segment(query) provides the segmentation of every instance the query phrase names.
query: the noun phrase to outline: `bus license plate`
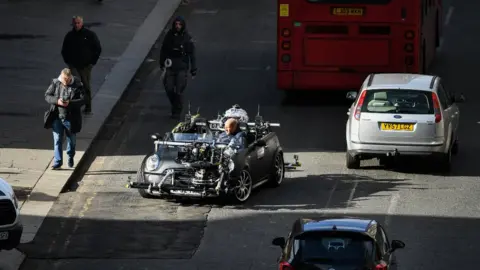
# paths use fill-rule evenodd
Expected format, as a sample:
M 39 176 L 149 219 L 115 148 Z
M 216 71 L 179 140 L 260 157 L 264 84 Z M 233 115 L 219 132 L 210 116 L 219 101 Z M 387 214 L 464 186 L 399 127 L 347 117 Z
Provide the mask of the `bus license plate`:
M 332 8 L 332 13 L 333 15 L 342 16 L 363 16 L 364 12 L 364 9 L 362 8 Z

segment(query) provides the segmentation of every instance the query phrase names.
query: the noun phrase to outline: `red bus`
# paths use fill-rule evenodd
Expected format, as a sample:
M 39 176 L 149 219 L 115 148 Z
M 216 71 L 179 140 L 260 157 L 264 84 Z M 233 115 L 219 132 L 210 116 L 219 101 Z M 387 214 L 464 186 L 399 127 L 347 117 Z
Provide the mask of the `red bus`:
M 426 73 L 436 54 L 436 49 L 440 44 L 442 20 L 442 11 L 441 0 L 278 0 L 277 27 L 277 87 L 282 90 L 334 90 L 358 88 L 369 73 L 392 72 Z

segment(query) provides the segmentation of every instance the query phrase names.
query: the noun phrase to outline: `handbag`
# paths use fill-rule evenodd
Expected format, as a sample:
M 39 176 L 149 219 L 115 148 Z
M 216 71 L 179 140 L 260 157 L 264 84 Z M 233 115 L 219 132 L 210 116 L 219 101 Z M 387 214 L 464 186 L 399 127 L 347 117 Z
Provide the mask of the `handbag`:
M 49 109 L 45 111 L 44 116 L 44 128 L 46 129 L 50 129 L 52 126 L 53 118 L 54 116 L 53 112 L 54 110 L 54 106 L 50 106 L 50 108 Z

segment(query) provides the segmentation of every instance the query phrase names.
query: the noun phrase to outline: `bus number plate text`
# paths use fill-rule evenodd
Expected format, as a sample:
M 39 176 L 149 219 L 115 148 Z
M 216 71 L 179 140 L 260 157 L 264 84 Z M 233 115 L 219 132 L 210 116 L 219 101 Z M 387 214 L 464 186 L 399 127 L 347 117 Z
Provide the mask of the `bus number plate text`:
M 362 8 L 332 8 L 332 13 L 333 15 L 342 16 L 363 16 L 364 12 L 364 9 Z

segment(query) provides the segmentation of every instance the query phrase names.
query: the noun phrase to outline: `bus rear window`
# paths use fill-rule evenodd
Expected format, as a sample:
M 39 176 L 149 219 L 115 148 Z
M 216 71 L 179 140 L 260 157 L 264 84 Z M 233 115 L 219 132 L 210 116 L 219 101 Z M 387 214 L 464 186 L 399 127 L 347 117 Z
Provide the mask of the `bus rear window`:
M 357 4 L 376 5 L 384 5 L 388 4 L 393 0 L 307 0 L 307 2 L 321 4 Z

